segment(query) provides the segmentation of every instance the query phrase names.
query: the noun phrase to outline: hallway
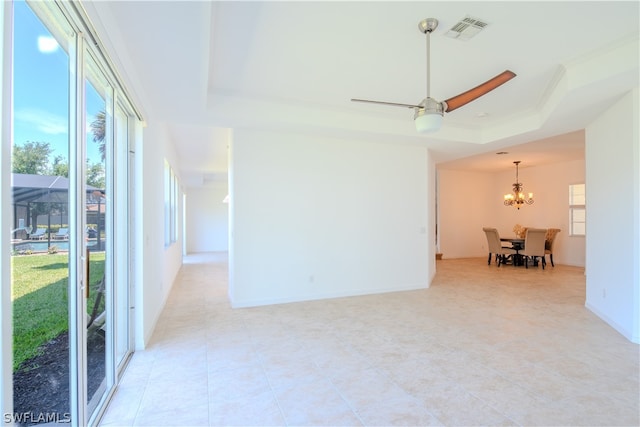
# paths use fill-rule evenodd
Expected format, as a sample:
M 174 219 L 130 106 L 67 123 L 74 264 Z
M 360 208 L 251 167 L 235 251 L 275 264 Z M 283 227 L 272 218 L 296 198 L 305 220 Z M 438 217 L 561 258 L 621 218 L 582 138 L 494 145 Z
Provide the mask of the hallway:
M 227 297 L 227 264 L 226 253 L 189 255 L 181 270 L 147 349 L 136 352 L 102 421 L 102 426 L 329 425 L 333 426 L 428 425 L 639 425 L 639 346 L 628 341 L 584 307 L 585 291 L 584 268 L 557 265 L 546 269 L 487 266 L 486 259 L 438 260 L 436 277 L 430 289 L 231 310 Z

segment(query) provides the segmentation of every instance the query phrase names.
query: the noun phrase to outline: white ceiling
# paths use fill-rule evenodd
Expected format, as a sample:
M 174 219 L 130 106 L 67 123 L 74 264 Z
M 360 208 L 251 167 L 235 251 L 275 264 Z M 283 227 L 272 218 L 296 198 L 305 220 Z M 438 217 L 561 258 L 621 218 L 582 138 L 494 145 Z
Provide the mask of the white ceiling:
M 181 174 L 191 186 L 226 179 L 226 146 L 232 127 L 311 132 L 324 135 L 428 146 L 441 166 L 488 170 L 513 168 L 513 159 L 529 166 L 584 157 L 583 128 L 602 111 L 638 84 L 639 1 L 499 2 L 395 2 L 323 2 L 95 1 L 85 7 L 146 118 L 165 121 L 179 153 Z M 431 97 L 441 101 L 471 88 L 510 68 L 518 77 L 481 98 L 444 116 L 443 128 L 435 134 L 417 135 L 410 109 L 350 102 L 353 97 L 412 104 L 421 102 L 426 92 L 426 38 L 418 29 L 418 22 L 430 16 L 441 21 L 431 40 Z M 444 37 L 444 33 L 467 14 L 490 23 L 486 29 L 467 42 Z M 497 151 L 508 151 L 509 155 L 495 156 Z

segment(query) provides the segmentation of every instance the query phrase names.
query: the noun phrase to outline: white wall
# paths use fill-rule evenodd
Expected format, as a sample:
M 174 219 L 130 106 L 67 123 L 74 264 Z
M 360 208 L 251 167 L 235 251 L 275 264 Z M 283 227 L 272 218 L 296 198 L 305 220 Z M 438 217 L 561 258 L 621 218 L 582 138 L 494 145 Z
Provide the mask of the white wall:
M 227 183 L 198 188 L 188 188 L 186 192 L 186 247 L 187 253 L 222 251 L 228 251 L 228 204 L 222 202 L 228 193 Z
M 554 246 L 554 263 L 577 266 L 585 266 L 585 237 L 570 237 L 568 219 L 568 188 L 569 184 L 584 183 L 585 171 L 584 161 L 580 160 L 536 167 L 525 167 L 521 164 L 519 179 L 524 185 L 525 192 L 534 192 L 534 205 L 526 205 L 519 210 L 503 205 L 504 195 L 511 190 L 511 185 L 515 180 L 515 165 L 511 171 L 496 173 L 489 173 L 447 170 L 439 170 L 439 197 L 440 249 L 444 258 L 483 257 L 487 255 L 487 241 L 481 227 L 487 226 L 497 228 L 501 236 L 514 236 L 513 228 L 517 223 L 527 227 L 558 228 L 562 230 L 556 238 Z
M 136 193 L 141 200 L 138 206 L 141 220 L 136 225 L 142 233 L 142 242 L 138 246 L 138 266 L 142 265 L 142 272 L 137 276 L 140 283 L 136 283 L 136 349 L 143 349 L 150 339 L 182 263 L 182 227 L 178 227 L 178 237 L 177 242 L 167 247 L 164 246 L 164 158 L 168 160 L 176 172 L 177 157 L 166 128 L 163 122 L 147 119 L 148 126 L 142 131 L 142 143 L 136 151 L 138 174 Z M 179 224 L 182 224 L 182 208 L 179 209 Z M 180 193 L 178 200 L 181 207 L 182 196 Z
M 433 271 L 433 233 L 429 230 L 432 211 L 428 211 L 429 156 L 425 147 L 420 147 L 330 139 L 316 136 L 236 130 L 231 144 L 230 173 L 231 208 L 230 275 L 230 296 L 233 306 L 237 307 L 422 288 L 428 287 Z
M 444 258 L 459 258 L 476 257 L 486 255 L 486 238 L 481 229 L 485 226 L 497 226 L 492 212 L 496 209 L 488 202 L 494 199 L 493 191 L 494 187 L 492 174 L 486 173 L 446 170 L 438 170 L 438 195 L 439 214 L 438 218 L 440 251 Z
M 640 252 L 639 248 L 640 232 L 640 156 L 638 122 L 639 113 L 638 91 L 637 87 L 586 128 L 586 162 L 587 168 L 586 191 L 587 213 L 587 297 L 586 306 L 630 340 L 634 342 L 640 342 L 640 296 Z

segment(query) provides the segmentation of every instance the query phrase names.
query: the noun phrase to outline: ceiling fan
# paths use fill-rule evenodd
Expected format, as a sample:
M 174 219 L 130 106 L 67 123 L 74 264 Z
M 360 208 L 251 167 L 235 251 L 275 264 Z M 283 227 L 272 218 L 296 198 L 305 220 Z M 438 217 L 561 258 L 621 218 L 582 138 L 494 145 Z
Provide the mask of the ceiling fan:
M 371 103 L 410 108 L 415 110 L 414 119 L 417 131 L 423 133 L 435 131 L 439 129 L 441 125 L 444 112 L 450 112 L 484 95 L 515 77 L 517 75 L 509 70 L 507 70 L 487 81 L 467 91 L 441 102 L 437 101 L 430 97 L 430 34 L 438 27 L 438 20 L 434 18 L 428 18 L 419 22 L 418 27 L 420 31 L 426 35 L 427 46 L 426 50 L 427 64 L 426 81 L 427 85 L 426 97 L 419 105 L 360 99 L 352 98 L 350 101 Z

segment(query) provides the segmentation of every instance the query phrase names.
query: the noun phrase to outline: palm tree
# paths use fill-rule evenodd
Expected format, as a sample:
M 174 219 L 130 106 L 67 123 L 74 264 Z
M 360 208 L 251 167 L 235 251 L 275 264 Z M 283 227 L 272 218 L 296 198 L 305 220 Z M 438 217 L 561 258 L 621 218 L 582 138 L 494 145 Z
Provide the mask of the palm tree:
M 94 119 L 90 125 L 93 136 L 93 141 L 99 143 L 99 150 L 101 154 L 101 159 L 104 163 L 106 156 L 105 147 L 106 125 L 106 116 L 104 111 L 99 111 L 96 115 Z

